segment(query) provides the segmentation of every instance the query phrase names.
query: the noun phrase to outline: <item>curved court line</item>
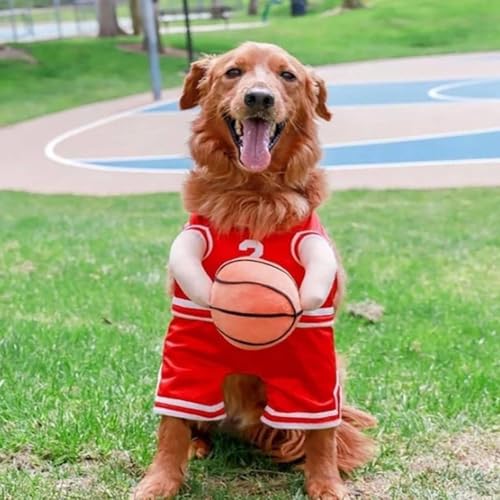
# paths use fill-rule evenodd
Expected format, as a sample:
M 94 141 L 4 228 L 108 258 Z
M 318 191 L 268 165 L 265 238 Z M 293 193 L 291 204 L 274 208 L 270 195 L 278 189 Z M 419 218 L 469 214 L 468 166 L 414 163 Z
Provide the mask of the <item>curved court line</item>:
M 416 167 L 432 166 L 435 167 L 451 165 L 490 164 L 499 164 L 500 158 L 481 159 L 471 158 L 472 159 L 458 160 L 415 161 L 411 161 L 399 163 L 377 163 L 365 164 L 365 163 L 345 165 L 321 165 L 321 168 L 330 171 L 368 170 L 375 169 L 417 168 Z M 93 170 L 122 173 L 143 173 L 166 174 L 187 174 L 192 170 L 191 168 L 165 169 L 122 167 L 117 167 L 101 165 L 97 165 L 93 163 L 90 163 L 81 167 Z
M 500 127 L 487 129 L 480 129 L 447 133 L 381 139 L 329 144 L 323 146 L 323 159 L 320 163 L 322 168 L 339 171 L 346 170 L 359 170 L 377 168 L 397 168 L 414 166 L 482 163 L 500 163 L 500 140 L 487 142 L 487 148 L 479 146 L 479 150 L 486 150 L 487 156 L 474 157 L 470 152 L 470 145 L 465 145 L 466 139 L 474 140 L 474 136 L 479 136 L 477 140 L 484 140 L 480 135 L 496 134 L 500 133 Z M 189 157 L 182 155 L 157 155 L 155 156 L 91 158 L 83 158 L 76 160 L 80 163 L 87 162 L 88 168 L 120 172 L 181 173 L 187 172 L 193 161 Z M 460 144 L 465 147 L 466 156 L 462 157 L 443 159 L 432 159 L 432 147 L 437 148 L 433 142 L 441 140 L 452 142 L 462 137 L 464 138 Z M 347 160 L 350 156 L 361 157 L 365 156 L 382 157 L 380 148 L 375 147 L 379 145 L 386 145 L 392 147 L 393 151 L 386 152 L 387 162 L 369 161 L 358 163 L 328 163 L 328 157 L 346 155 Z M 432 142 L 428 145 L 419 144 L 420 148 L 416 150 L 421 159 L 410 159 L 402 161 L 391 161 L 391 155 L 395 154 L 394 149 L 401 148 L 395 153 L 404 157 L 412 156 L 408 151 L 409 142 Z M 137 167 L 132 165 L 141 163 L 158 164 L 158 168 L 148 167 Z M 174 161 L 184 164 L 181 168 L 170 168 L 166 165 Z M 441 149 L 450 151 L 449 143 L 446 149 L 446 145 L 438 145 Z M 360 148 L 357 152 L 351 149 Z M 498 143 L 498 151 L 494 148 Z M 490 151 L 494 143 L 493 152 Z M 451 150 L 455 147 L 452 143 Z
M 496 101 L 500 100 L 500 97 L 496 98 L 486 97 L 472 97 L 448 95 L 444 92 L 450 90 L 473 86 L 484 83 L 499 82 L 500 84 L 500 79 L 496 78 L 490 78 L 488 79 L 484 78 L 482 79 L 472 80 L 440 85 L 432 89 L 428 92 L 428 96 L 436 100 L 456 102 L 485 101 Z
M 68 166 L 80 168 L 88 168 L 90 167 L 86 164 L 77 160 L 64 157 L 55 152 L 56 147 L 66 140 L 77 135 L 92 129 L 102 126 L 143 111 L 155 106 L 158 103 L 149 103 L 149 104 L 136 107 L 126 111 L 114 114 L 75 128 L 58 135 L 47 144 L 44 149 L 44 153 L 47 158 L 55 162 Z M 100 168 L 96 166 L 95 170 L 110 170 L 105 168 Z M 164 102 L 166 103 L 175 101 L 178 99 L 171 99 Z
M 70 130 L 55 137 L 45 146 L 44 151 L 47 158 L 58 163 L 68 166 L 106 171 L 148 173 L 183 173 L 189 171 L 189 158 L 182 154 L 134 157 L 83 158 L 78 159 L 64 157 L 56 152 L 56 148 L 67 139 L 87 131 L 139 113 L 152 113 L 159 107 L 166 106 L 177 103 L 177 99 L 169 99 L 159 103 L 155 102 L 109 116 Z M 327 144 L 323 146 L 327 155 L 329 149 L 338 149 L 353 147 L 388 143 L 392 144 L 397 143 L 451 137 L 465 136 L 490 132 L 496 132 L 500 129 L 494 129 L 473 130 L 414 136 L 393 137 L 384 139 L 354 141 L 345 143 Z M 427 92 L 422 93 L 430 102 L 449 101 L 497 100 L 489 98 L 485 99 L 471 97 L 447 96 L 444 91 L 458 88 L 499 81 L 497 78 L 482 78 L 480 79 L 456 81 L 434 87 Z M 354 84 L 346 84 L 335 87 L 343 92 L 354 86 L 358 89 L 369 88 L 371 84 L 383 86 L 370 99 L 379 99 L 387 93 L 387 86 L 391 87 L 403 84 L 410 93 L 416 90 L 419 97 L 423 86 L 428 86 L 438 81 L 417 81 L 398 82 L 370 82 Z M 149 160 L 167 161 L 176 160 L 184 164 L 187 168 L 157 168 L 115 167 L 103 164 L 114 160 L 135 163 Z M 367 163 L 339 165 L 322 164 L 323 168 L 333 168 L 337 170 L 358 168 L 358 169 L 388 166 L 395 167 L 397 163 Z M 426 162 L 399 162 L 399 166 L 418 164 L 421 165 Z M 476 162 L 492 162 L 496 159 L 477 158 Z M 447 160 L 438 160 L 429 162 L 433 164 L 439 164 Z M 399 102 L 400 97 L 396 96 L 396 100 L 388 104 Z M 450 160 L 458 164 L 460 159 Z M 360 106 L 369 106 L 373 104 L 360 104 Z M 463 161 L 472 162 L 471 158 Z
M 413 135 L 374 139 L 351 141 L 339 143 L 330 143 L 321 145 L 323 148 L 361 145 L 380 144 L 402 141 L 418 141 L 428 139 L 432 139 L 447 138 L 488 133 L 500 132 L 500 126 L 496 127 L 484 128 L 478 129 L 462 130 L 424 134 Z

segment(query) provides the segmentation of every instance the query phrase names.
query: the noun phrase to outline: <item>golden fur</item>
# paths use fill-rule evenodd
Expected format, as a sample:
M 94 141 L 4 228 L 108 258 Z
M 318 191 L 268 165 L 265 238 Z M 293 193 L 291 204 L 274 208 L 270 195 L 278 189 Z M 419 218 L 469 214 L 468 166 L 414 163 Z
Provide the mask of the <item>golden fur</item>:
M 236 227 L 248 229 L 253 238 L 260 239 L 268 234 L 295 226 L 320 205 L 328 193 L 324 173 L 316 167 L 321 153 L 315 118 L 332 119 L 326 104 L 326 88 L 324 82 L 282 49 L 273 45 L 247 43 L 234 50 L 218 57 L 207 57 L 192 64 L 190 72 L 186 78 L 180 104 L 183 110 L 200 104 L 202 110 L 193 123 L 190 147 L 196 166 L 187 179 L 183 193 L 185 209 L 204 216 L 222 233 Z M 343 420 L 338 428 L 312 431 L 272 429 L 262 424 L 259 419 L 266 403 L 265 387 L 257 377 L 233 375 L 226 379 L 224 389 L 227 418 L 223 428 L 252 443 L 279 462 L 288 462 L 305 459 L 306 488 L 311 498 L 342 498 L 346 492 L 338 471 L 348 472 L 368 461 L 374 453 L 374 442 L 360 431 L 376 424 L 375 418 L 349 406 L 343 406 Z M 170 417 L 163 417 L 160 425 L 157 454 L 145 477 L 137 488 L 134 498 L 141 499 L 175 495 L 181 485 L 188 456 L 204 457 L 210 450 L 209 434 L 210 424 L 184 421 Z M 270 117 L 275 122 L 287 121 L 284 130 L 272 153 L 270 166 L 262 173 L 252 173 L 243 168 L 224 116 L 244 119 L 246 113 L 242 95 L 254 85 L 266 86 L 276 98 Z M 241 78 L 225 78 L 226 71 L 235 66 L 244 69 Z M 284 70 L 293 72 L 297 79 L 293 82 L 283 81 L 279 75 Z M 334 300 L 337 308 L 341 300 L 343 285 Z M 339 274 L 341 286 L 346 281 L 342 269 Z
M 321 153 L 314 119 L 316 114 L 326 119 L 332 117 L 326 107 L 326 89 L 324 83 L 283 50 L 270 45 L 245 44 L 239 48 L 220 57 L 204 59 L 193 64 L 192 71 L 187 77 L 181 103 L 183 109 L 201 104 L 202 112 L 193 123 L 190 148 L 197 167 L 190 174 L 184 189 L 184 202 L 187 210 L 208 217 L 221 232 L 236 227 L 249 228 L 252 237 L 259 238 L 276 231 L 289 229 L 302 220 L 326 198 L 327 190 L 323 171 L 316 169 Z M 286 130 L 273 151 L 271 164 L 265 172 L 255 175 L 240 168 L 236 149 L 223 117 L 226 112 L 235 117 L 241 117 L 241 95 L 256 80 L 251 71 L 239 80 L 224 81 L 223 74 L 228 67 L 235 64 L 250 68 L 257 62 L 268 67 L 273 75 L 283 66 L 291 67 L 297 76 L 298 84 L 285 86 L 275 77 L 266 76 L 266 86 L 277 95 L 275 121 L 287 120 Z

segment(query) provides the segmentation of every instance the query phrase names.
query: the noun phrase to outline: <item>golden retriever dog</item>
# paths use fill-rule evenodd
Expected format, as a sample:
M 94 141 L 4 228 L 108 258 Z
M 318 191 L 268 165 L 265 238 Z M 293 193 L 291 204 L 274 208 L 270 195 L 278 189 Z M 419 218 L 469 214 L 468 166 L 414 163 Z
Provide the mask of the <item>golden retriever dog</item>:
M 205 217 L 222 233 L 238 228 L 245 228 L 253 238 L 260 239 L 271 233 L 289 230 L 309 216 L 327 196 L 327 185 L 324 173 L 318 166 L 321 152 L 315 119 L 331 120 L 325 83 L 296 59 L 277 46 L 249 42 L 223 55 L 203 58 L 193 64 L 185 80 L 180 105 L 183 110 L 200 105 L 200 113 L 193 122 L 190 147 L 195 166 L 188 177 L 183 190 L 184 205 L 187 211 Z M 225 422 L 216 426 L 248 441 L 279 462 L 294 462 L 303 459 L 307 493 L 310 498 L 341 499 L 347 494 L 339 472 L 349 472 L 367 462 L 374 453 L 374 441 L 362 433 L 362 429 L 375 426 L 376 422 L 371 415 L 346 405 L 342 405 L 342 422 L 337 427 L 311 430 L 273 429 L 261 423 L 260 418 L 266 404 L 266 390 L 259 378 L 247 375 L 230 375 L 224 382 Z M 133 495 L 138 500 L 175 496 L 183 482 L 189 457 L 206 457 L 210 450 L 209 432 L 217 425 L 209 422 L 198 422 L 170 416 L 162 416 L 159 428 L 157 451 L 153 461 Z M 340 283 L 333 303 L 339 306 L 343 294 L 344 273 L 340 269 L 337 274 Z M 243 136 L 242 127 L 247 127 L 246 134 L 256 134 L 249 147 Z

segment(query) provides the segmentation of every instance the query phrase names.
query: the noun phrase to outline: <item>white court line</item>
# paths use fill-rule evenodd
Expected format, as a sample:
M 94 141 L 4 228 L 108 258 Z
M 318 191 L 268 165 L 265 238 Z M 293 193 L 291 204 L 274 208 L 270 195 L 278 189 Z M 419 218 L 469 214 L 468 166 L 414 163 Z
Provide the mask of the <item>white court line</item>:
M 352 141 L 348 142 L 323 144 L 321 148 L 332 147 L 355 146 L 359 145 L 380 144 L 395 142 L 407 142 L 424 140 L 429 139 L 453 137 L 458 136 L 479 135 L 485 133 L 496 132 L 500 132 L 500 127 L 492 127 L 490 128 L 465 130 L 465 129 L 454 131 L 456 132 L 447 132 L 431 134 L 400 136 L 389 138 L 385 138 L 369 140 Z
M 411 162 L 391 163 L 358 164 L 342 165 L 321 165 L 321 168 L 332 172 L 337 171 L 383 169 L 405 168 L 410 167 L 433 166 L 459 165 L 474 164 L 500 164 L 500 158 L 491 158 L 487 159 L 481 158 L 470 158 L 472 159 L 458 160 L 415 161 Z M 161 169 L 145 168 L 105 166 L 90 164 L 80 167 L 95 170 L 122 173 L 145 173 L 168 174 L 188 174 L 192 169 Z
M 498 158 L 490 158 L 486 159 L 482 158 L 458 160 L 447 160 L 425 161 L 418 161 L 395 163 L 378 163 L 368 164 L 336 165 L 322 165 L 321 168 L 334 172 L 335 171 L 361 170 L 380 169 L 382 168 L 387 169 L 429 166 L 463 165 L 470 164 L 500 164 L 500 157 Z
M 164 169 L 121 167 L 112 167 L 88 163 L 86 161 L 106 161 L 135 160 L 161 158 L 169 159 L 186 158 L 183 154 L 148 156 L 136 156 L 81 159 L 73 159 L 64 157 L 55 152 L 55 148 L 67 139 L 87 131 L 113 122 L 126 117 L 157 107 L 159 103 L 152 103 L 109 116 L 70 130 L 57 136 L 48 143 L 44 149 L 44 153 L 48 159 L 67 166 L 110 172 L 148 173 L 165 174 L 185 174 L 191 169 Z M 499 132 L 500 128 L 465 130 L 453 132 L 396 137 L 380 139 L 355 141 L 340 143 L 333 143 L 322 145 L 322 147 L 336 148 L 363 145 L 416 141 L 449 137 L 473 135 L 490 132 Z M 341 165 L 322 165 L 322 168 L 339 171 L 346 170 L 358 170 L 378 168 L 399 168 L 415 166 L 460 164 L 469 163 L 493 163 L 499 160 L 479 158 L 478 159 L 456 160 L 445 160 L 437 161 L 367 164 Z M 467 82 L 463 82 L 435 87 L 429 93 L 434 90 L 436 95 L 446 87 L 476 83 L 494 81 L 498 79 L 482 79 Z M 169 104 L 178 100 L 176 99 L 164 100 L 161 105 Z
M 381 144 L 395 142 L 407 142 L 424 140 L 429 139 L 453 137 L 459 136 L 478 135 L 485 133 L 500 132 L 500 127 L 491 127 L 491 128 L 464 130 L 464 129 L 453 132 L 446 132 L 440 133 L 402 136 L 398 136 L 390 138 L 371 139 L 365 140 L 321 144 L 321 148 L 332 148 L 356 146 L 360 145 Z M 181 158 L 187 158 L 182 154 L 164 154 L 166 155 L 124 156 L 119 156 L 100 158 L 83 158 L 80 160 L 91 161 L 122 160 L 133 159 L 137 160 L 146 159 L 164 158 L 168 159 Z
M 91 168 L 95 170 L 104 170 L 109 171 L 110 169 L 105 167 L 101 168 L 96 165 L 92 165 L 92 167 L 80 161 L 64 157 L 55 152 L 55 148 L 64 141 L 70 138 L 87 131 L 113 122 L 132 115 L 158 105 L 158 103 L 152 103 L 146 105 L 140 106 L 127 111 L 111 115 L 107 117 L 91 122 L 87 124 L 70 130 L 57 136 L 48 143 L 44 149 L 44 153 L 47 158 L 55 162 L 68 166 L 80 168 Z M 168 104 L 177 101 L 177 99 L 165 100 L 164 104 Z
M 88 162 L 113 161 L 128 161 L 126 160 L 138 161 L 146 159 L 146 160 L 165 159 L 169 160 L 172 159 L 191 159 L 188 155 L 180 153 L 178 154 L 169 154 L 153 155 L 131 156 L 120 156 L 92 157 L 76 158 L 73 160 L 80 162 Z
M 333 171 L 358 170 L 382 168 L 400 168 L 420 166 L 444 166 L 454 164 L 481 164 L 500 163 L 500 158 L 470 158 L 472 159 L 454 160 L 416 161 L 393 163 L 358 164 L 340 165 L 322 165 L 321 168 Z M 172 155 L 136 156 L 94 158 L 73 160 L 85 168 L 108 171 L 140 173 L 177 174 L 184 174 L 190 171 L 190 169 L 161 169 L 126 167 L 118 167 L 87 164 L 83 161 L 126 161 L 131 159 L 135 160 L 162 159 L 168 160 L 180 158 L 184 159 L 187 156 L 180 154 L 174 154 Z M 360 141 L 355 141 L 340 143 L 332 143 L 321 146 L 332 148 L 369 145 L 374 144 L 382 144 L 398 142 L 408 142 L 462 136 L 479 135 L 483 133 L 500 132 L 500 127 L 433 134 L 429 134 Z
M 472 80 L 442 85 L 435 87 L 428 91 L 428 95 L 430 98 L 442 101 L 461 102 L 490 101 L 500 101 L 500 98 L 482 97 L 469 97 L 448 95 L 444 92 L 454 89 L 477 85 L 483 83 L 500 82 L 500 78 L 484 78 L 482 79 Z

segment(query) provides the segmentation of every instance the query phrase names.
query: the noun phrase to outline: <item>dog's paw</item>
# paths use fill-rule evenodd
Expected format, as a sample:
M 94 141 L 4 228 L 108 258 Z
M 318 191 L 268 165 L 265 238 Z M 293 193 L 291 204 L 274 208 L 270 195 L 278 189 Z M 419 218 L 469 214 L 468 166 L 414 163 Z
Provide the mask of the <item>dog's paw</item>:
M 310 500 L 348 500 L 348 490 L 341 481 L 332 479 L 312 479 L 308 481 L 306 488 L 308 496 Z
M 189 455 L 189 459 L 202 459 L 207 458 L 211 451 L 211 445 L 209 441 L 201 438 L 194 438 L 191 442 L 190 446 Z
M 173 498 L 177 493 L 181 486 L 181 481 L 171 479 L 162 474 L 156 474 L 154 475 L 146 475 L 139 484 L 131 496 L 129 500 L 146 500 L 169 499 Z

